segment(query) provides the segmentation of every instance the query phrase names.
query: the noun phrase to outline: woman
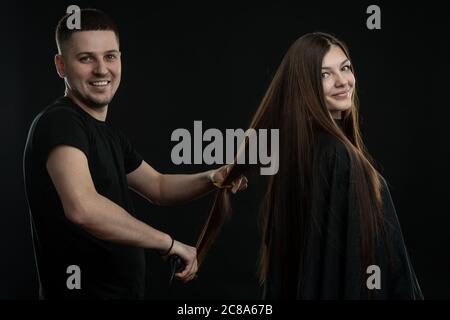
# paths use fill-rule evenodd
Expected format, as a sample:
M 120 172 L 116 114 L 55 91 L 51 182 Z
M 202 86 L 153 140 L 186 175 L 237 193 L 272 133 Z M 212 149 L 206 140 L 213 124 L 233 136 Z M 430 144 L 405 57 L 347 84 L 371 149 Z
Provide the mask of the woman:
M 265 298 L 330 299 L 422 299 L 422 295 L 407 253 L 399 224 L 386 182 L 374 167 L 361 139 L 358 122 L 358 107 L 353 66 L 346 46 L 333 36 L 323 33 L 311 33 L 301 37 L 291 46 L 281 63 L 251 123 L 250 128 L 278 128 L 280 132 L 279 171 L 269 179 L 266 194 L 262 208 L 263 236 L 260 259 L 260 279 L 265 285 Z M 209 219 L 199 239 L 198 246 L 198 255 L 200 262 L 217 235 L 225 219 L 231 213 L 227 189 L 221 189 L 217 194 Z M 251 170 L 250 166 L 234 165 L 225 181 L 225 185 L 236 177 Z

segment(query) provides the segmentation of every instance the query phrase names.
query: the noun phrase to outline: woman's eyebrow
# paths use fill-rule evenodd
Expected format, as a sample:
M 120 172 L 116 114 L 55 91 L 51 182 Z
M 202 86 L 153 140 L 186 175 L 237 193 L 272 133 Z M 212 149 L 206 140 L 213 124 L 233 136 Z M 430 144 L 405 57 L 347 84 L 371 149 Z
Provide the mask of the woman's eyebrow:
M 344 61 L 340 63 L 340 67 L 341 66 L 347 62 L 349 61 L 349 59 L 345 59 Z M 332 69 L 332 67 L 324 66 L 322 66 L 322 69 Z

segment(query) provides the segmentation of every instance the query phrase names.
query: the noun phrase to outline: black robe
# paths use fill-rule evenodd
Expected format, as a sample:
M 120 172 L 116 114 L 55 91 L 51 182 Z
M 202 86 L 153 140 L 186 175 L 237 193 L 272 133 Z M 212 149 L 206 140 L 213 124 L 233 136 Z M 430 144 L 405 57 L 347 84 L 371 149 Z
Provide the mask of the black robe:
M 313 183 L 318 183 L 319 187 L 314 189 L 321 191 L 313 195 L 314 218 L 309 221 L 309 230 L 306 234 L 306 242 L 302 266 L 293 281 L 297 281 L 297 294 L 288 298 L 307 299 L 350 299 L 354 300 L 367 299 L 370 291 L 370 299 L 423 299 L 423 297 L 405 246 L 400 226 L 386 181 L 381 176 L 383 215 L 387 241 L 380 241 L 376 246 L 376 265 L 379 269 L 381 287 L 366 290 L 367 280 L 373 285 L 373 270 L 362 270 L 361 265 L 360 222 L 358 213 L 354 205 L 354 193 L 350 187 L 350 158 L 344 145 L 337 139 L 325 133 L 318 133 L 315 146 Z M 268 272 L 264 290 L 264 299 L 279 299 L 286 296 L 282 292 L 281 277 L 282 270 L 280 267 L 282 262 L 275 251 L 271 239 L 277 236 L 275 228 L 269 226 L 269 232 L 266 240 L 269 250 L 269 261 Z

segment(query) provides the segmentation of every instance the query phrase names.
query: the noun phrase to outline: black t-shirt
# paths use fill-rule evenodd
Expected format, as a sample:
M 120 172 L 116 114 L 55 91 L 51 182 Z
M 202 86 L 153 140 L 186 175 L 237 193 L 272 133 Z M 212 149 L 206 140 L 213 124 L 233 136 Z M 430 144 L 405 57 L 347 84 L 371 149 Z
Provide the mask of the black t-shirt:
M 75 147 L 84 152 L 88 160 L 89 169 L 97 192 L 133 214 L 133 206 L 125 175 L 138 168 L 143 158 L 135 151 L 127 138 L 120 132 L 107 124 L 94 118 L 74 103 L 67 96 L 57 100 L 40 113 L 34 120 L 30 129 L 24 153 L 24 179 L 31 219 L 33 242 L 41 287 L 41 297 L 64 299 L 88 298 L 103 299 L 135 299 L 142 298 L 144 294 L 145 268 L 144 249 L 101 240 L 95 237 L 67 219 L 64 213 L 62 204 L 46 168 L 46 163 L 50 150 L 59 145 L 67 145 Z M 74 273 L 67 268 L 72 265 L 78 266 L 80 271 L 81 289 L 68 289 L 67 280 Z

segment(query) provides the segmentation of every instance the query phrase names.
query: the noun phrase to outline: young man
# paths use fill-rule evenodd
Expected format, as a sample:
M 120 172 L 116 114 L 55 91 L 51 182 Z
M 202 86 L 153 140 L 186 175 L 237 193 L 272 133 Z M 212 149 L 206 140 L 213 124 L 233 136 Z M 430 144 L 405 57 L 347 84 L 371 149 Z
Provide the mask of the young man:
M 144 249 L 156 249 L 163 255 L 179 255 L 187 266 L 175 276 L 183 282 L 192 281 L 197 271 L 196 248 L 174 240 L 168 235 L 134 218 L 131 200 L 128 189 L 132 189 L 154 203 L 163 205 L 179 203 L 200 197 L 215 188 L 213 182 L 220 184 L 226 176 L 227 167 L 192 175 L 166 175 L 158 173 L 135 151 L 127 138 L 120 132 L 110 127 L 105 121 L 110 103 L 119 85 L 121 76 L 121 66 L 118 31 L 112 20 L 102 12 L 94 9 L 81 10 L 81 30 L 71 30 L 67 29 L 67 15 L 60 20 L 56 30 L 58 53 L 55 57 L 55 64 L 59 76 L 64 79 L 66 87 L 65 96 L 57 100 L 38 115 L 31 125 L 24 153 L 24 176 L 31 217 L 34 247 L 40 282 L 42 298 L 61 298 L 140 299 L 144 294 L 145 266 Z M 233 191 L 246 188 L 246 178 L 233 181 Z M 73 272 L 78 272 L 80 285 L 75 285 L 70 277 Z

